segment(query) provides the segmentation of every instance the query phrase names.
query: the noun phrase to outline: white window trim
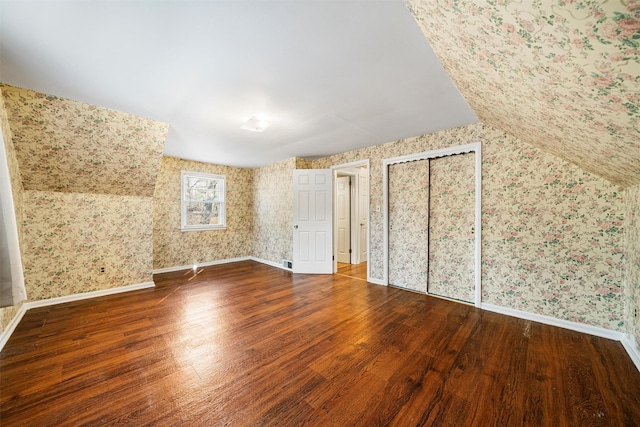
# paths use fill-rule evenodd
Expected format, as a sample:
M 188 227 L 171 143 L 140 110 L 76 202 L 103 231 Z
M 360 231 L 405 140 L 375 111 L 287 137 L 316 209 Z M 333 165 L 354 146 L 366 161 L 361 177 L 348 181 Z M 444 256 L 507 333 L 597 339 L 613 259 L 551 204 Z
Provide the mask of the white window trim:
M 223 175 L 219 175 L 199 172 L 187 171 L 182 170 L 181 173 L 181 190 L 180 194 L 181 216 L 181 232 L 216 230 L 222 230 L 226 229 L 226 177 Z M 221 203 L 219 215 L 221 218 L 221 224 L 201 225 L 190 225 L 186 224 L 187 215 L 186 210 L 187 205 L 185 202 L 185 177 L 197 177 L 222 180 L 222 190 L 223 198 Z

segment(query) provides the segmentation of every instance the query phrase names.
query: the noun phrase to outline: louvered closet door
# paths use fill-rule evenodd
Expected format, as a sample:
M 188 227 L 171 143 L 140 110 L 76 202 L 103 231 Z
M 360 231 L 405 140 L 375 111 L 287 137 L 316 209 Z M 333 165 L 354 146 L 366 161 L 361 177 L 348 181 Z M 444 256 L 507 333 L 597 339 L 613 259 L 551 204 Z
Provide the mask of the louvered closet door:
M 428 293 L 468 302 L 474 302 L 474 261 L 475 167 L 475 152 L 432 159 L 430 161 L 430 192 Z
M 426 293 L 428 270 L 428 214 L 429 192 L 429 160 L 420 160 L 411 162 L 388 165 L 388 178 L 389 262 L 389 285 L 420 291 Z

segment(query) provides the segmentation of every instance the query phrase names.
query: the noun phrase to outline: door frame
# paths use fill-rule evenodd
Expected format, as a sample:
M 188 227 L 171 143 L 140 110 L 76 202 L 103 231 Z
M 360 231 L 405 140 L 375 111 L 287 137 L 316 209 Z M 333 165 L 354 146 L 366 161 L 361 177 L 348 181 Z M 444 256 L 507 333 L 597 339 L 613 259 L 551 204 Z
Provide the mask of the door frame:
M 475 306 L 479 308 L 481 305 L 481 263 L 481 215 L 482 177 L 481 168 L 482 164 L 481 145 L 480 141 L 474 143 L 451 147 L 391 158 L 383 159 L 383 253 L 383 285 L 389 286 L 389 211 L 388 174 L 389 166 L 396 164 L 421 160 L 425 160 L 467 153 L 475 153 L 475 239 L 475 260 L 474 264 Z
M 367 192 L 368 203 L 366 205 L 367 228 L 366 232 L 367 236 L 367 250 L 368 254 L 367 263 L 367 281 L 371 281 L 370 251 L 371 245 L 370 239 L 371 235 L 370 232 L 371 212 L 370 205 L 371 195 L 370 191 L 371 187 L 370 164 L 370 159 L 364 159 L 362 160 L 336 165 L 329 167 L 333 172 L 333 185 L 334 190 L 333 199 L 334 209 L 337 204 L 336 199 L 335 183 L 338 173 L 352 175 L 353 173 L 350 169 L 361 167 L 366 169 L 368 178 L 367 183 L 368 187 Z M 337 272 L 337 229 L 334 212 L 333 237 L 334 244 L 333 247 L 333 269 L 334 273 Z M 349 169 L 346 171 L 343 169 Z
M 348 191 L 349 195 L 349 244 L 351 252 L 349 254 L 349 264 L 354 264 L 355 254 L 352 247 L 354 241 L 353 237 L 354 231 L 354 225 L 355 213 L 352 208 L 353 206 L 354 193 L 356 190 L 356 184 L 353 183 L 353 177 L 358 178 L 353 172 L 339 171 L 335 171 L 333 177 L 334 181 L 333 198 L 333 210 L 334 220 L 333 226 L 335 263 L 339 262 L 337 258 L 339 246 L 338 237 L 338 187 L 337 179 L 342 178 L 349 178 L 349 187 Z

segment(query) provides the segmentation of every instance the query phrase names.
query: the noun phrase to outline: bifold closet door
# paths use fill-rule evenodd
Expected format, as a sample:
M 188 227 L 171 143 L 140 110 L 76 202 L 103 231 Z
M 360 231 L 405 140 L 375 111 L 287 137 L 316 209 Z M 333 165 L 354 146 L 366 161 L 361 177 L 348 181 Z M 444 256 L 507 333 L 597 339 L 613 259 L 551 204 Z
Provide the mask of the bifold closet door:
M 475 250 L 474 240 L 475 210 L 475 152 L 430 159 L 430 192 L 428 293 L 468 302 L 474 302 L 475 298 L 474 270 Z
M 388 165 L 388 203 L 389 239 L 388 276 L 390 285 L 414 290 L 426 293 L 428 270 L 429 173 L 429 160 L 419 160 L 410 162 Z

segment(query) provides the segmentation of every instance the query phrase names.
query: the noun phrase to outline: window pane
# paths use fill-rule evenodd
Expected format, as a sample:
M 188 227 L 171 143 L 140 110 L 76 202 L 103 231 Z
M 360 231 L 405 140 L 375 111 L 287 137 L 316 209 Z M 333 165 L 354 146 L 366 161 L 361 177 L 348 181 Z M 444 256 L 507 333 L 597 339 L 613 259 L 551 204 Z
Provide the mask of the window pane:
M 186 197 L 186 201 L 211 202 L 217 201 L 220 199 L 219 192 L 211 190 L 203 189 L 192 189 L 187 192 Z
M 187 225 L 220 225 L 220 203 L 191 202 L 187 204 Z
M 225 228 L 225 208 L 224 204 L 225 196 L 225 177 L 221 175 L 206 174 L 198 172 L 190 172 L 182 171 L 182 230 L 189 229 L 197 230 L 211 228 Z

